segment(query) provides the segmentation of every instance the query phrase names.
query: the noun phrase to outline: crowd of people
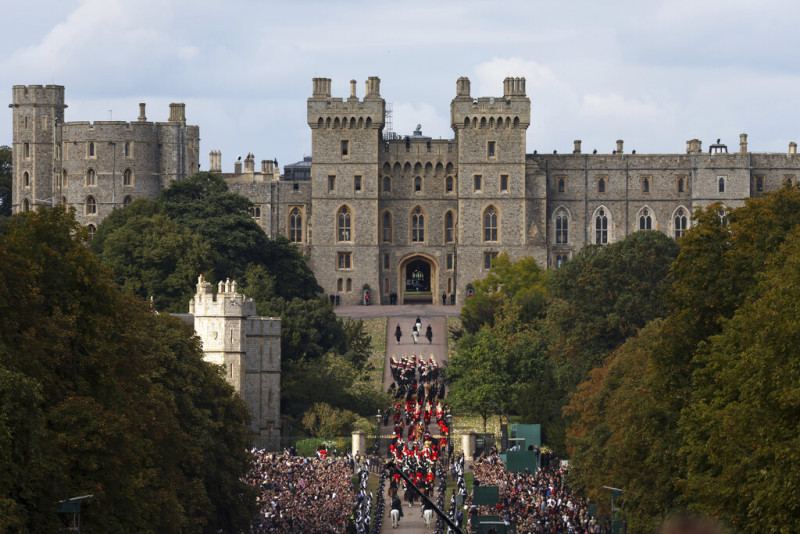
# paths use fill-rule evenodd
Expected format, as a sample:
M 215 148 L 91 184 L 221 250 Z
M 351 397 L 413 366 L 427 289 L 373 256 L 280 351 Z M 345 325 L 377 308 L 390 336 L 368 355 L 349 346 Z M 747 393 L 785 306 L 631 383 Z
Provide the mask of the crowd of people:
M 534 471 L 507 472 L 496 450 L 492 450 L 489 454 L 474 461 L 473 468 L 475 484 L 483 486 L 498 486 L 500 498 L 496 507 L 479 506 L 469 505 L 469 515 L 493 515 L 508 523 L 515 525 L 517 532 L 559 534 L 607 534 L 608 530 L 590 515 L 587 501 L 574 495 L 564 479 L 569 469 L 554 459 Z
M 247 482 L 260 490 L 258 497 L 260 510 L 252 525 L 251 532 L 255 534 L 298 532 L 313 534 L 346 533 L 350 523 L 356 523 L 360 516 L 364 522 L 369 515 L 357 515 L 366 513 L 360 504 L 367 499 L 372 500 L 363 487 L 357 496 L 353 488 L 353 461 L 346 458 L 303 458 L 287 454 L 270 453 L 255 448 L 252 452 L 255 458 L 253 468 L 247 477 Z

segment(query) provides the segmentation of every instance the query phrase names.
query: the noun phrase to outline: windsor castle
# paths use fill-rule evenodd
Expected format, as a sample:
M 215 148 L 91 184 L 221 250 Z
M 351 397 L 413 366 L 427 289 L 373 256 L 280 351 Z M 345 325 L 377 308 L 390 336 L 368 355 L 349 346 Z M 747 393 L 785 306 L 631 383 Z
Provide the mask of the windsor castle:
M 718 141 L 704 150 L 699 139 L 688 140 L 684 153 L 644 154 L 626 153 L 621 139 L 612 153 L 584 153 L 577 139 L 570 154 L 526 154 L 526 131 L 532 118 L 524 78 L 506 78 L 501 97 L 472 97 L 468 78 L 459 78 L 451 105 L 452 140 L 437 140 L 424 136 L 420 128 L 408 137 L 389 133 L 386 128 L 386 105 L 377 76 L 368 78 L 362 99 L 353 80 L 349 98 L 331 96 L 331 79 L 316 77 L 306 109 L 312 142 L 312 156 L 280 170 L 272 160 L 262 160 L 258 169 L 253 154 L 234 164 L 234 172 L 223 172 L 221 153 L 211 150 L 209 170 L 221 174 L 232 190 L 252 200 L 251 215 L 269 236 L 284 235 L 305 253 L 322 288 L 348 305 L 362 302 L 367 291 L 373 303 L 387 303 L 395 293 L 399 302 L 461 302 L 471 291 L 471 282 L 483 277 L 498 254 L 506 252 L 513 260 L 532 255 L 542 267 L 557 266 L 572 257 L 586 244 L 613 243 L 636 231 L 655 230 L 677 239 L 690 228 L 692 211 L 718 202 L 727 208 L 739 207 L 745 200 L 796 182 L 800 169 L 794 141 L 784 153 L 749 153 L 746 134 L 740 134 L 738 149 L 730 150 Z M 138 121 L 64 122 L 64 87 L 31 85 L 13 87 L 13 212 L 59 203 L 76 209 L 79 220 L 92 232 L 106 215 L 140 197 L 153 198 L 173 180 L 185 179 L 199 169 L 199 126 L 186 125 L 185 104 L 171 104 L 166 122 L 147 121 L 145 104 L 140 104 Z

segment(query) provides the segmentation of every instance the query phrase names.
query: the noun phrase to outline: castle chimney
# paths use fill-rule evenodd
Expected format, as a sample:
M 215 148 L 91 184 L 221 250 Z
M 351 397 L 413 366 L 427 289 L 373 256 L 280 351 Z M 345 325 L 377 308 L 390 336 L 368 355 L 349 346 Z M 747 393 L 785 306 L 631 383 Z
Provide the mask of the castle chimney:
M 245 173 L 254 174 L 254 155 L 251 153 L 249 153 L 244 162 L 244 171 Z
M 242 174 L 242 164 L 241 159 L 237 159 L 234 166 L 234 174 L 238 174 L 236 175 Z
M 470 82 L 469 78 L 465 77 L 460 77 L 457 81 L 457 97 L 465 97 L 470 98 Z
M 331 94 L 331 82 L 330 78 L 313 78 L 313 98 L 330 98 Z
M 170 103 L 170 111 L 169 122 L 185 122 L 185 103 Z
M 574 147 L 573 154 L 581 154 L 581 140 L 574 140 Z
M 365 98 L 380 98 L 380 77 L 372 76 L 367 79 L 366 84 L 366 91 Z
M 357 99 L 357 91 L 356 87 L 357 83 L 356 80 L 351 80 L 350 83 L 350 88 L 351 92 L 350 97 L 351 98 Z
M 262 160 L 261 165 L 262 163 L 262 174 L 267 175 L 272 175 L 274 172 L 274 167 L 273 160 Z
M 748 150 L 747 141 L 747 134 L 743 133 L 744 134 L 740 134 L 740 153 L 743 154 L 747 154 Z
M 147 120 L 145 112 L 146 107 L 146 103 L 139 103 L 139 114 L 138 121 L 143 122 Z
M 789 147 L 789 155 L 796 155 L 797 151 L 797 143 L 795 142 L 790 142 Z
M 620 156 L 623 152 L 623 147 L 624 141 L 622 140 L 617 140 L 616 143 L 616 154 L 620 154 Z

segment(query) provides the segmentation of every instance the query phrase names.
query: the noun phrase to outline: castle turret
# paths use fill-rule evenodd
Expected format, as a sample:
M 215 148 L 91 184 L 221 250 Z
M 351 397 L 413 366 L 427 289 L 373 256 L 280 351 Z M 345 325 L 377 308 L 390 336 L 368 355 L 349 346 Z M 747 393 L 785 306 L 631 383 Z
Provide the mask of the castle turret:
M 14 162 L 12 184 L 12 212 L 17 212 L 31 209 L 36 205 L 54 205 L 60 202 L 61 172 L 61 126 L 64 122 L 64 87 L 56 85 L 34 85 L 26 86 L 18 85 L 13 87 L 11 104 L 13 120 L 12 133 L 13 137 L 12 156 Z

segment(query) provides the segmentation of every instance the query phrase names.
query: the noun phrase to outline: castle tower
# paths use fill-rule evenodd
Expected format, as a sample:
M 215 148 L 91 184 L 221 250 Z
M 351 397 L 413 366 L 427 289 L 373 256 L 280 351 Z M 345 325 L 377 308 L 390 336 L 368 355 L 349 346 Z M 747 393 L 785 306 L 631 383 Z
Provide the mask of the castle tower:
M 380 95 L 380 79 L 372 76 L 366 82 L 366 92 L 362 101 L 357 97 L 355 83 L 351 84 L 351 96 L 347 99 L 331 97 L 331 79 L 316 77 L 313 81 L 313 93 L 307 104 L 308 123 L 312 131 L 312 218 L 307 232 L 311 264 L 319 282 L 327 294 L 340 294 L 343 303 L 354 304 L 361 301 L 363 286 L 368 285 L 374 293 L 378 290 L 378 274 L 379 270 L 377 233 L 378 221 L 378 150 L 385 119 L 385 101 Z
M 457 94 L 451 104 L 451 125 L 455 133 L 458 150 L 458 175 L 459 221 L 458 230 L 459 256 L 456 270 L 458 279 L 464 281 L 484 278 L 493 257 L 503 250 L 516 260 L 529 254 L 526 250 L 526 229 L 529 225 L 526 201 L 526 131 L 530 123 L 530 99 L 525 95 L 525 78 L 505 78 L 502 97 L 487 97 L 473 98 L 470 94 L 470 80 L 462 76 L 457 82 Z
M 257 435 L 257 445 L 274 450 L 280 446 L 280 383 L 281 361 L 280 345 L 281 323 L 280 318 L 257 317 L 255 301 L 237 292 L 237 284 L 228 280 L 219 284 L 217 294 L 213 293 L 212 285 L 204 280 L 202 275 L 198 279 L 197 292 L 190 304 L 190 313 L 194 315 L 194 327 L 197 334 L 202 340 L 205 360 L 223 367 L 226 379 L 240 395 L 250 408 L 252 418 L 251 428 Z
M 12 209 L 13 213 L 32 208 L 38 204 L 52 205 L 60 201 L 59 191 L 61 130 L 64 120 L 64 87 L 55 85 L 33 85 L 27 86 L 15 85 L 12 92 L 13 127 L 13 147 Z

